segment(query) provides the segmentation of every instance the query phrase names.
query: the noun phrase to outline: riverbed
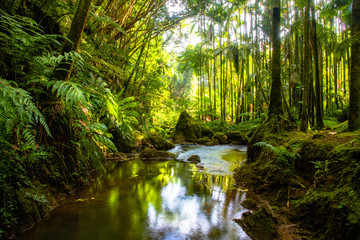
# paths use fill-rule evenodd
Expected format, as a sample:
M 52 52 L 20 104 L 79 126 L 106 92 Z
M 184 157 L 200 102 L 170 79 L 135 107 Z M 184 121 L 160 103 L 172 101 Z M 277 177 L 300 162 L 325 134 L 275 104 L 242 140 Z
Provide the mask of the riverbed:
M 232 170 L 242 162 L 246 156 L 246 147 L 225 145 L 217 146 L 178 145 L 171 152 L 177 154 L 180 161 L 150 162 L 144 162 L 139 159 L 118 164 L 112 166 L 112 170 L 96 178 L 92 185 L 67 199 L 65 204 L 55 210 L 32 229 L 15 239 L 39 240 L 46 239 L 56 240 L 73 239 L 80 240 L 127 239 L 131 240 L 140 239 L 250 239 L 233 219 L 241 217 L 242 212 L 247 211 L 240 204 L 246 194 L 233 186 Z M 194 154 L 200 155 L 202 170 L 194 164 L 186 163 L 187 158 Z

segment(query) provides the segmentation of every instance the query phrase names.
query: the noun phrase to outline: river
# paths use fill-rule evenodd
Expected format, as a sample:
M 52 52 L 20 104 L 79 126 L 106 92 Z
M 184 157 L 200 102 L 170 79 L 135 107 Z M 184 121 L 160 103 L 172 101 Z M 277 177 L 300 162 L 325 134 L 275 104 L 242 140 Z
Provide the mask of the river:
M 173 160 L 162 162 L 144 162 L 137 160 L 120 163 L 113 163 L 112 170 L 96 178 L 93 184 L 67 199 L 65 204 L 57 208 L 32 229 L 16 238 L 30 240 L 66 240 L 70 239 L 83 240 L 127 239 L 131 240 L 142 239 L 250 239 L 233 219 L 240 217 L 242 212 L 247 211 L 240 204 L 244 197 L 244 192 L 234 187 L 231 172 L 245 157 L 246 146 L 236 146 L 224 145 L 216 146 L 178 145 L 170 152 L 177 153 L 179 160 L 185 160 L 192 155 L 199 155 L 204 170 L 200 170 L 193 164 Z

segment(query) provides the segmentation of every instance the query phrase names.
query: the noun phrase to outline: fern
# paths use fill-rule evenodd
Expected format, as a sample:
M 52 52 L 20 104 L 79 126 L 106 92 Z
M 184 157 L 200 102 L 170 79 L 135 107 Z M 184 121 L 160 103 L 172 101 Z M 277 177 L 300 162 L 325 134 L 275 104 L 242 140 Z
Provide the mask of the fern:
M 48 88 L 52 88 L 52 92 L 57 94 L 57 97 L 66 102 L 68 102 L 74 105 L 87 105 L 87 99 L 81 85 L 70 81 L 59 81 L 53 80 L 55 81 L 50 81 L 48 85 Z
M 270 149 L 276 156 L 276 162 L 283 166 L 286 169 L 293 169 L 294 167 L 294 161 L 298 158 L 301 156 L 297 153 L 298 151 L 299 145 L 295 145 L 289 150 L 284 147 L 285 146 L 275 147 L 270 144 L 263 142 L 257 142 L 252 146 L 263 147 Z
M 6 131 L 1 133 L 4 140 L 6 136 L 2 134 L 11 134 L 12 130 L 16 129 L 19 143 L 23 138 L 25 142 L 35 148 L 36 143 L 35 138 L 35 134 L 33 131 L 34 126 L 39 123 L 43 126 L 47 134 L 51 136 L 50 130 L 46 122 L 44 117 L 36 106 L 33 102 L 32 98 L 28 92 L 23 89 L 11 86 L 9 82 L 5 80 L 0 78 L 0 122 L 3 126 Z

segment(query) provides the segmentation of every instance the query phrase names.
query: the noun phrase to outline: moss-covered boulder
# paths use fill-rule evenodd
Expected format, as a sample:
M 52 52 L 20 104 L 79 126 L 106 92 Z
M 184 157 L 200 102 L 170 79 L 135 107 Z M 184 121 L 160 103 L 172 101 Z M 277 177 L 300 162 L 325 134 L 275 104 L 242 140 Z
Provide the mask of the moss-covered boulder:
M 264 206 L 259 210 L 253 213 L 249 212 L 242 213 L 242 219 L 235 219 L 235 220 L 251 238 L 259 240 L 270 240 L 275 239 L 276 235 L 276 219 L 272 215 L 271 211 L 268 207 Z
M 205 145 L 211 142 L 213 140 L 208 137 L 203 137 L 198 139 L 197 138 L 196 143 Z
M 227 132 L 226 133 L 227 141 L 233 144 L 240 145 L 247 145 L 249 139 L 243 132 L 237 131 L 229 131 Z
M 188 162 L 195 163 L 200 163 L 201 161 L 199 155 L 194 155 L 190 156 L 187 160 Z
M 188 112 L 184 111 L 180 113 L 180 115 L 173 134 L 172 133 L 173 142 L 178 143 L 191 142 L 195 142 L 199 143 L 199 139 L 204 142 L 202 144 L 207 143 L 202 140 L 202 138 L 207 138 L 211 139 L 214 135 L 213 131 L 208 127 L 204 125 L 197 123 L 194 118 L 191 117 Z
M 149 143 L 155 148 L 159 150 L 168 150 L 174 148 L 175 146 L 174 144 L 170 142 L 163 138 L 160 134 L 156 133 L 149 133 L 145 140 Z
M 214 140 L 216 140 L 220 143 L 218 144 L 227 144 L 228 142 L 227 143 L 227 138 L 225 134 L 221 132 L 216 132 L 214 135 Z
M 172 153 L 162 150 L 158 150 L 147 148 L 146 147 L 139 155 L 140 159 L 144 161 L 154 160 L 163 161 L 169 160 L 172 159 L 176 159 L 176 155 Z
M 180 115 L 173 134 L 173 141 L 177 143 L 186 142 L 195 142 L 197 139 L 202 137 L 201 133 L 202 131 L 200 125 L 196 123 L 195 119 L 190 116 L 187 111 L 183 111 Z
M 204 137 L 212 138 L 214 136 L 214 132 L 208 127 L 203 125 L 199 126 L 201 127 L 201 136 Z

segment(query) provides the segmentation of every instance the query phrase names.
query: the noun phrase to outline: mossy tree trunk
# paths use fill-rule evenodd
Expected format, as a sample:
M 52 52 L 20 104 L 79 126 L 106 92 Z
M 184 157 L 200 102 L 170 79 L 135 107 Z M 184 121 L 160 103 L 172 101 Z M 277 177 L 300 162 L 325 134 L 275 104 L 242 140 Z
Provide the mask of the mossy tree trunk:
M 316 28 L 315 9 L 314 4 L 314 0 L 311 0 L 311 4 L 310 2 L 311 7 L 312 23 L 312 27 L 313 35 L 312 33 L 313 43 L 313 48 L 315 67 L 315 88 L 316 108 L 316 126 L 319 130 L 320 129 L 324 128 L 324 126 L 322 114 L 322 103 L 321 94 L 320 73 L 319 64 L 318 53 L 317 32 Z
M 68 40 L 65 40 L 62 47 L 62 54 L 73 51 L 77 51 L 81 38 L 82 33 L 85 26 L 86 20 L 90 7 L 92 0 L 80 0 L 75 13 L 69 32 L 67 36 Z M 57 68 L 54 73 L 54 77 L 58 80 L 69 80 L 71 72 L 73 67 L 74 61 L 66 62 L 68 61 L 62 61 Z
M 280 29 L 280 0 L 276 0 L 273 8 L 272 31 L 273 50 L 272 65 L 272 80 L 270 98 L 269 111 L 268 116 L 269 118 L 275 115 L 283 115 L 283 109 L 281 89 L 282 86 L 281 81 L 281 65 L 280 54 L 281 50 Z
M 310 0 L 308 0 L 306 4 L 305 13 L 304 34 L 304 55 L 303 76 L 303 100 L 301 117 L 300 126 L 300 130 L 304 132 L 308 131 L 309 123 L 309 95 L 310 87 L 309 87 L 311 71 L 311 61 L 310 48 L 309 41 L 310 37 L 309 32 L 309 20 L 310 16 L 309 11 Z
M 360 129 L 360 43 L 357 42 L 351 46 L 351 68 L 350 91 L 349 114 L 349 118 L 348 127 L 349 131 L 354 131 Z M 353 37 L 359 37 L 360 27 L 360 0 L 353 0 L 352 17 L 352 27 L 351 32 Z

